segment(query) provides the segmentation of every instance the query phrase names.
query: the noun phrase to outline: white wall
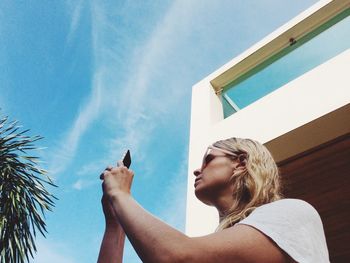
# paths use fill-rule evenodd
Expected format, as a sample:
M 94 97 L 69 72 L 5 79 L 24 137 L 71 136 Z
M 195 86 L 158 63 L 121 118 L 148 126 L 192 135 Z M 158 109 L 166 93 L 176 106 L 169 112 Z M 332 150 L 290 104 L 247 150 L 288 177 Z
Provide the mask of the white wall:
M 348 50 L 301 76 L 257 101 L 226 119 L 223 116 L 221 103 L 210 84 L 211 76 L 196 84 L 193 88 L 189 160 L 188 183 L 186 229 L 186 233 L 191 236 L 203 235 L 214 231 L 218 223 L 216 210 L 205 206 L 197 200 L 194 194 L 194 179 L 193 170 L 200 167 L 203 155 L 207 146 L 217 140 L 232 137 L 252 138 L 265 143 L 296 128 L 343 106 L 350 102 L 350 75 L 348 70 L 350 63 L 350 50 Z

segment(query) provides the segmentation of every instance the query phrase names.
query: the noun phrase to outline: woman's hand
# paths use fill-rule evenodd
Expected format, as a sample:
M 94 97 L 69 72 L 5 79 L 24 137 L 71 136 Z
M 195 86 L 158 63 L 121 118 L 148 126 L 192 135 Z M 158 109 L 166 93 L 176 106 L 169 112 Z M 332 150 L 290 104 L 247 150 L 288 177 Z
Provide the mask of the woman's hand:
M 103 180 L 103 193 L 109 198 L 111 198 L 118 195 L 119 194 L 126 194 L 130 195 L 130 191 L 133 179 L 134 173 L 126 167 L 123 165 L 122 161 L 118 161 L 117 167 L 107 167 L 103 173 L 101 174 L 100 179 Z

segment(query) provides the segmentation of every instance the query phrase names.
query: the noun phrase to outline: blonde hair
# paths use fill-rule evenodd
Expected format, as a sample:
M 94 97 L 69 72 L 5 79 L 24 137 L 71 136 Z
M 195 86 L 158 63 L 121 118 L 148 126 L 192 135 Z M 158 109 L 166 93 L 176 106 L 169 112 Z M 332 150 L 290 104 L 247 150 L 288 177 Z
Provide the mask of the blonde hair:
M 270 202 L 278 200 L 282 198 L 280 191 L 280 179 L 277 166 L 271 154 L 265 146 L 258 142 L 250 139 L 230 138 L 229 139 L 217 141 L 213 146 L 233 153 L 240 156 L 239 160 L 245 162 L 245 168 L 240 174 L 232 176 L 231 180 L 234 185 L 235 192 L 233 194 L 234 201 L 232 206 L 220 219 L 220 223 L 217 229 L 217 231 L 230 227 L 245 218 L 257 207 Z

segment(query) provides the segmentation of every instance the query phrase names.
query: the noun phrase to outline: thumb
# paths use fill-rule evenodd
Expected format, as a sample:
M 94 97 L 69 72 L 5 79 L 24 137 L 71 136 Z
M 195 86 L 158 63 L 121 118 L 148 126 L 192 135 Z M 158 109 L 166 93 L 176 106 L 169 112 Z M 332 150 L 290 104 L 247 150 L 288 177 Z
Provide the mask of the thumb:
M 119 160 L 117 163 L 117 167 L 124 167 L 124 164 L 122 160 Z

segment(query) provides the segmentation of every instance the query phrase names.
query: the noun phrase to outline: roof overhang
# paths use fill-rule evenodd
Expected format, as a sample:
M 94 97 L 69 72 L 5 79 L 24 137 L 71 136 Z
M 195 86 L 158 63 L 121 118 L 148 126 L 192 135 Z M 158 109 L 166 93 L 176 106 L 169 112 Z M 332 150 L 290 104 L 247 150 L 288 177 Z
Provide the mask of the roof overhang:
M 349 136 L 350 132 L 350 103 L 344 106 L 295 129 L 280 136 L 264 144 L 271 152 L 275 160 L 279 164 L 288 160 L 317 147 L 325 144 L 343 136 Z

